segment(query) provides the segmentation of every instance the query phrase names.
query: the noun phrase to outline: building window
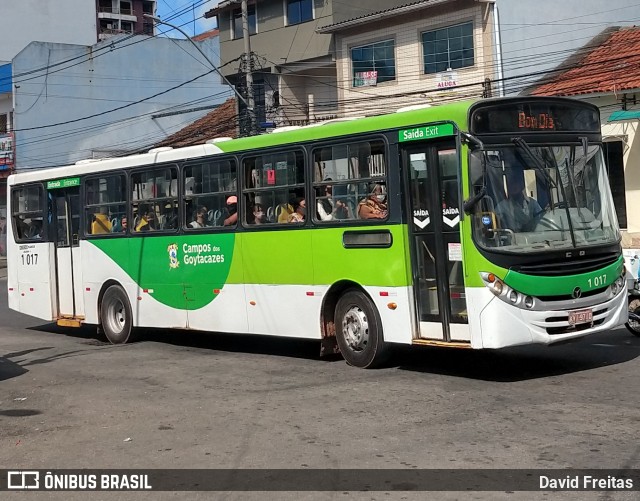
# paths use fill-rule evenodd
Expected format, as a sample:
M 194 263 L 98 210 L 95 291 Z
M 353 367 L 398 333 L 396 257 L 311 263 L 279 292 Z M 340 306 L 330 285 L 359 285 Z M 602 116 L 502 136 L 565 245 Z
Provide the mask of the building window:
M 372 44 L 353 48 L 351 50 L 351 55 L 353 74 L 353 87 L 359 87 L 365 85 L 374 85 L 381 82 L 392 81 L 396 79 L 395 58 L 395 40 L 387 40 Z
M 430 74 L 447 71 L 449 69 L 453 69 L 474 66 L 473 22 L 463 24 L 432 31 L 426 32 L 422 34 L 422 40 L 424 59 L 424 73 Z
M 234 9 L 232 12 L 232 37 L 235 39 L 242 38 L 243 36 L 242 14 L 241 9 Z M 256 34 L 257 30 L 256 9 L 255 5 L 249 5 L 247 9 L 248 22 L 249 34 L 252 35 Z
M 120 14 L 125 15 L 133 15 L 133 12 L 132 7 L 130 2 L 126 1 L 121 1 L 120 4 Z
M 0 114 L 0 134 L 4 134 L 8 133 L 8 115 L 6 114 Z
M 313 0 L 286 0 L 287 12 L 287 24 L 292 25 L 302 23 L 313 19 Z

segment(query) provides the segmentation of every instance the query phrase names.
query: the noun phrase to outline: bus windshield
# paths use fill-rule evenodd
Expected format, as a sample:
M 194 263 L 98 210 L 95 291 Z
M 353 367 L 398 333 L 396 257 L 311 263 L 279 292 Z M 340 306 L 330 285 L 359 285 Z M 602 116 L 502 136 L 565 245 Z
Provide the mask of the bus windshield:
M 611 244 L 617 242 L 619 234 L 616 215 L 610 190 L 601 146 L 586 144 L 542 145 L 531 145 L 518 138 L 510 145 L 491 147 L 483 151 L 478 150 L 471 153 L 470 172 L 472 185 L 477 192 L 485 185 L 486 194 L 476 208 L 473 224 L 474 239 L 482 248 L 498 248 L 502 251 L 522 253 Z M 481 155 L 485 155 L 483 168 Z

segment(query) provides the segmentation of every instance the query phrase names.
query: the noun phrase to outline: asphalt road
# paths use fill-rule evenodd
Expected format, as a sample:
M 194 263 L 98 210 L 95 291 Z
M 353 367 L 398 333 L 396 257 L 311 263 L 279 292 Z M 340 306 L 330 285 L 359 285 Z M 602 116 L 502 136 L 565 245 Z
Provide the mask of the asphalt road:
M 348 367 L 341 359 L 322 360 L 316 342 L 245 336 L 145 330 L 139 343 L 111 347 L 89 327 L 68 331 L 6 309 L 6 280 L 0 277 L 0 466 L 10 468 L 484 468 L 640 468 L 640 397 L 640 340 L 622 329 L 554 348 L 530 347 L 497 352 L 481 352 L 427 348 L 398 350 L 389 368 L 368 371 Z M 634 494 L 623 493 L 354 493 L 328 492 L 287 495 L 292 499 L 637 499 Z M 284 499 L 281 494 L 212 493 L 129 493 L 132 499 Z M 26 493 L 1 496 L 5 499 L 87 499 L 87 493 Z M 122 493 L 93 493 L 90 499 L 130 499 Z

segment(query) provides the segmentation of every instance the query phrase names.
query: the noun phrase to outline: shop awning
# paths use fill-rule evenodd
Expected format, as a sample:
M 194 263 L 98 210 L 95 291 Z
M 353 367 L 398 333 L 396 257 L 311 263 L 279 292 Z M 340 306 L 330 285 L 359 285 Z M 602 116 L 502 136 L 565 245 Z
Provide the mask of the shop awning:
M 615 121 L 636 120 L 640 119 L 640 110 L 620 110 L 612 113 L 609 117 L 608 121 L 610 122 Z

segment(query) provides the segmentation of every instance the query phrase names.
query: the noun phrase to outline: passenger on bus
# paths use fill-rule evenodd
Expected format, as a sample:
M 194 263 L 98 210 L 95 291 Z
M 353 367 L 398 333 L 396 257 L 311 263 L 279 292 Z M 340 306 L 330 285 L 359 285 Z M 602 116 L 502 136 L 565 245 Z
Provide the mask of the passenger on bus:
M 379 183 L 374 183 L 369 186 L 370 194 L 358 204 L 357 213 L 359 218 L 364 219 L 385 219 L 388 214 L 388 207 L 386 201 L 385 187 Z
M 255 204 L 253 207 L 252 216 L 253 214 L 253 224 L 259 225 L 267 222 L 265 214 L 263 208 L 261 204 Z
M 351 208 L 348 203 L 346 199 L 337 199 L 335 203 L 334 219 L 339 220 L 354 219 L 353 213 Z
M 126 232 L 128 227 L 127 222 L 127 217 L 123 216 L 120 220 L 114 219 L 115 223 L 112 226 L 111 232 L 113 233 L 117 233 Z
M 226 204 L 226 209 L 228 216 L 224 219 L 223 226 L 234 226 L 237 222 L 238 217 L 237 208 L 237 196 L 232 196 L 227 197 Z
M 506 172 L 506 184 L 507 188 L 506 197 L 497 205 L 495 210 L 502 228 L 506 229 L 510 229 L 515 232 L 520 232 L 533 231 L 536 224 L 537 219 L 543 212 L 539 204 L 535 199 L 528 196 L 525 189 L 524 175 L 522 170 L 513 169 Z
M 155 215 L 153 211 L 149 211 L 141 217 L 140 221 L 135 229 L 138 233 L 139 232 L 151 231 L 156 229 L 155 219 Z
M 330 221 L 334 219 L 335 215 L 336 208 L 337 208 L 332 196 L 333 186 L 331 185 L 326 185 L 324 188 L 324 196 L 317 199 L 317 208 L 318 218 L 322 221 Z M 326 181 L 331 181 L 333 178 L 328 177 L 323 180 Z
M 206 221 L 208 211 L 205 206 L 200 206 L 197 210 L 195 220 L 188 224 L 192 228 L 202 228 L 207 226 Z
M 177 209 L 170 201 L 169 203 L 165 204 L 161 220 L 162 220 L 162 229 L 178 229 L 178 222 Z
M 91 226 L 91 234 L 99 234 L 110 233 L 112 226 L 108 216 L 103 209 L 98 213 L 94 214 L 93 219 Z
M 293 201 L 292 205 L 293 209 L 293 213 L 289 214 L 288 221 L 290 223 L 304 223 L 306 216 L 306 200 L 302 197 L 298 197 Z

